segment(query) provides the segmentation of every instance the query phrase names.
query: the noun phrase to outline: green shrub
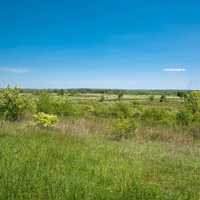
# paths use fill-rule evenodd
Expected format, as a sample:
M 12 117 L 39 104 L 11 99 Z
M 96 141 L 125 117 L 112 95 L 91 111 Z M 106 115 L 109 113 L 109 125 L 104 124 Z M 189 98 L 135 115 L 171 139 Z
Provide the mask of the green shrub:
M 111 108 L 111 115 L 118 118 L 125 118 L 132 117 L 133 113 L 133 106 L 132 108 L 131 104 L 127 103 L 120 102 L 113 104 Z
M 41 127 L 47 128 L 52 127 L 56 126 L 55 125 L 58 121 L 58 117 L 55 115 L 51 114 L 47 114 L 40 112 L 40 113 L 33 115 L 34 120 L 36 124 L 37 125 Z
M 78 103 L 73 102 L 69 100 L 68 96 L 62 95 L 59 96 L 55 95 L 51 95 L 48 93 L 41 93 L 39 97 L 37 103 L 37 111 L 39 112 L 43 112 L 49 114 L 55 114 L 61 116 L 77 116 L 81 115 L 81 109 Z
M 111 138 L 115 140 L 128 139 L 134 136 L 134 134 L 137 128 L 137 125 L 135 121 L 131 119 L 122 118 L 118 118 L 120 119 L 115 120 L 114 124 L 112 125 L 111 132 Z
M 123 118 L 127 118 L 133 116 L 133 108 L 131 104 L 130 103 L 118 102 L 116 103 L 97 103 L 94 105 L 94 109 L 93 113 L 95 116 L 102 117 L 106 117 Z
M 119 101 L 123 98 L 124 94 L 125 93 L 121 92 L 118 94 L 118 99 Z
M 141 120 L 145 125 L 155 126 L 159 125 L 166 126 L 171 126 L 175 124 L 176 122 L 176 113 L 172 111 L 165 109 L 154 108 L 150 108 L 148 109 L 147 109 L 142 113 Z
M 99 103 L 95 103 L 93 106 L 92 114 L 93 114 L 98 117 L 106 117 L 106 118 L 111 116 L 112 115 L 111 111 L 112 105 L 101 102 L 103 103 L 101 103 L 97 102 Z
M 149 101 L 152 102 L 155 100 L 155 96 L 153 95 L 152 94 L 149 98 Z
M 185 107 L 194 114 L 195 113 L 200 112 L 200 92 L 196 92 L 198 91 L 194 92 L 191 92 L 184 96 Z
M 53 105 L 52 96 L 50 96 L 50 94 L 46 92 L 42 92 L 39 96 L 38 98 L 37 105 L 37 111 L 40 112 L 49 113 L 49 114 L 53 112 L 54 107 Z
M 101 96 L 100 100 L 98 101 L 103 102 L 105 101 L 105 96 Z
M 186 93 L 187 92 L 179 91 L 177 93 L 177 97 L 180 97 L 181 98 L 185 97 Z
M 26 112 L 27 111 L 31 112 L 32 111 L 34 106 L 33 105 L 31 99 L 27 98 L 27 96 L 26 96 L 21 93 L 21 89 L 14 87 L 16 88 L 12 88 L 8 87 L 5 90 L 4 88 L 0 94 L 0 112 L 1 116 L 7 120 L 13 121 L 22 119 Z
M 164 93 L 162 96 L 161 94 L 160 101 L 161 102 L 165 102 L 167 99 L 166 95 Z
M 67 97 L 59 97 L 59 98 L 57 97 L 54 102 L 54 112 L 52 112 L 58 115 L 65 116 L 78 116 L 82 115 L 82 111 L 81 107 L 77 102 L 73 102 Z
M 191 124 L 193 120 L 193 116 L 194 117 L 191 112 L 189 112 L 186 110 L 178 112 L 176 116 L 177 122 L 179 125 L 183 126 L 187 126 Z

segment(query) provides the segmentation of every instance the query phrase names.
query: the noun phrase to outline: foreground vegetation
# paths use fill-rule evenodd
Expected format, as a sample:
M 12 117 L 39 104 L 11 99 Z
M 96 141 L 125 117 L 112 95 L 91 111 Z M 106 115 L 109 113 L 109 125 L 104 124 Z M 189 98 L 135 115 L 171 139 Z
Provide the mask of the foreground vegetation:
M 200 95 L 198 91 L 180 93 L 176 96 L 168 94 L 146 94 L 145 98 L 137 95 L 132 99 L 127 100 L 127 94 L 107 94 L 103 93 L 93 99 L 82 100 L 78 94 L 72 96 L 64 91 L 57 93 L 42 92 L 38 93 L 26 92 L 16 88 L 7 88 L 0 91 L 0 200 L 45 199 L 55 200 L 60 199 L 79 200 L 108 199 L 119 200 L 133 199 L 144 200 L 199 200 L 200 196 Z
M 198 200 L 200 196 L 200 147 L 198 142 L 195 143 L 188 140 L 186 143 L 169 142 L 165 142 L 157 140 L 141 141 L 136 139 L 117 142 L 103 138 L 99 135 L 88 135 L 83 137 L 67 134 L 63 134 L 53 130 L 49 131 L 41 129 L 33 129 L 22 123 L 10 124 L 5 123 L 2 127 L 0 133 L 0 186 L 0 199 L 8 200 L 25 199 L 50 199 L 54 200 L 59 199 L 106 199 L 111 199 L 115 200 L 120 199 L 157 200 L 179 200 Z

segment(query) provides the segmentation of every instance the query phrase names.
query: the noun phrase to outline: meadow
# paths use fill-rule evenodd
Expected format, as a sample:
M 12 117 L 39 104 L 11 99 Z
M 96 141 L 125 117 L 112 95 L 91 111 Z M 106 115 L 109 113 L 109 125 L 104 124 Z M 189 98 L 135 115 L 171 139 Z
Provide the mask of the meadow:
M 196 91 L 137 91 L 133 92 L 127 91 L 65 91 L 61 90 L 53 91 L 26 91 L 16 88 L 7 88 L 0 90 L 0 199 L 4 200 L 41 199 L 60 200 L 64 199 L 83 200 L 105 199 L 122 200 L 199 200 L 200 196 L 200 93 Z

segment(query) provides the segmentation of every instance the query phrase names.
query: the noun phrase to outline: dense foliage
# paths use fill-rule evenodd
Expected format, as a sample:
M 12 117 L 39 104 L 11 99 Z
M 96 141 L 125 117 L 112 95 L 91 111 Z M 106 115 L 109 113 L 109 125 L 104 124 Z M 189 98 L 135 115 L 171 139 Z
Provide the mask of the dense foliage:
M 50 127 L 54 127 L 55 125 L 58 121 L 58 119 L 56 115 L 51 114 L 47 114 L 40 112 L 40 113 L 33 115 L 34 120 L 38 126 L 46 128 Z
M 21 90 L 18 88 L 13 88 L 7 87 L 7 88 L 0 92 L 0 113 L 1 115 L 4 119 L 13 121 L 22 119 L 24 116 L 26 112 L 32 112 L 32 111 L 34 107 L 32 100 L 29 97 L 22 94 L 21 95 Z

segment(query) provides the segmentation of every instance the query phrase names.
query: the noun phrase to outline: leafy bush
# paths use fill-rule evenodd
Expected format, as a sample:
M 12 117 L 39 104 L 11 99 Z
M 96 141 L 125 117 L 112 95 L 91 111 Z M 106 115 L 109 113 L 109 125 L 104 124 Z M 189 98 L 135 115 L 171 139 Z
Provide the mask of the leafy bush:
M 81 108 L 79 104 L 68 99 L 68 97 L 64 96 L 66 97 L 58 97 L 54 98 L 53 106 L 54 110 L 53 113 L 61 116 L 79 116 L 83 113 L 82 112 Z
M 170 126 L 175 124 L 176 122 L 176 113 L 172 111 L 165 109 L 153 108 L 149 108 L 151 109 L 147 109 L 143 112 L 141 117 L 142 123 L 152 126 L 162 125 L 166 126 Z
M 155 96 L 153 95 L 152 94 L 149 98 L 149 101 L 152 102 L 155 100 Z
M 198 91 L 194 92 L 191 92 L 184 96 L 185 97 L 184 100 L 186 108 L 194 114 L 195 113 L 200 112 L 200 92 L 196 92 Z
M 111 112 L 112 116 L 119 118 L 127 118 L 132 116 L 133 114 L 133 107 L 128 103 L 119 102 L 114 104 L 113 105 L 111 108 Z
M 103 102 L 105 101 L 105 96 L 101 96 L 100 100 L 98 101 Z
M 132 116 L 133 114 L 133 108 L 131 104 L 130 103 L 118 102 L 116 103 L 97 103 L 94 105 L 94 109 L 93 113 L 95 116 L 102 117 L 106 117 L 123 118 L 127 118 Z
M 51 114 L 47 114 L 40 112 L 40 113 L 33 115 L 34 120 L 36 124 L 37 125 L 41 127 L 47 128 L 50 127 L 54 127 L 55 125 L 58 121 L 58 117 L 55 115 Z
M 124 95 L 123 91 L 122 93 L 121 91 L 118 95 L 118 100 L 120 101 Z
M 52 96 L 50 96 L 50 94 L 46 92 L 42 92 L 39 96 L 37 103 L 37 110 L 38 112 L 51 113 L 53 112 L 53 107 Z
M 5 89 L 3 89 L 0 95 L 0 114 L 7 120 L 13 121 L 23 119 L 21 118 L 25 115 L 25 111 L 32 111 L 34 106 L 33 105 L 31 99 L 28 99 L 25 95 L 21 94 L 21 90 L 18 88 L 12 88 L 8 87 Z
M 188 110 L 186 110 L 178 112 L 176 116 L 177 122 L 179 125 L 183 126 L 187 126 L 192 123 L 193 119 L 193 117 L 192 113 L 187 111 Z
M 177 93 L 177 97 L 180 97 L 181 98 L 185 97 L 186 93 L 187 92 L 179 91 Z
M 137 128 L 137 126 L 136 122 L 130 119 L 120 118 L 115 121 L 115 122 L 112 126 L 111 134 L 111 138 L 115 140 L 126 139 L 131 138 L 134 134 Z
M 93 109 L 91 110 L 93 115 L 97 116 L 98 117 L 106 117 L 106 118 L 111 116 L 112 115 L 111 110 L 112 106 L 113 105 L 109 104 L 103 102 L 99 103 L 100 102 L 93 104 Z
M 160 101 L 161 102 L 165 102 L 167 99 L 166 95 L 164 93 L 162 96 L 161 94 Z
M 76 116 L 81 114 L 81 110 L 80 106 L 76 103 L 69 100 L 67 96 L 64 96 L 60 95 L 60 96 L 55 95 L 51 95 L 48 93 L 41 93 L 39 97 L 37 103 L 37 110 L 38 112 L 42 112 L 50 114 L 55 114 L 61 116 Z

